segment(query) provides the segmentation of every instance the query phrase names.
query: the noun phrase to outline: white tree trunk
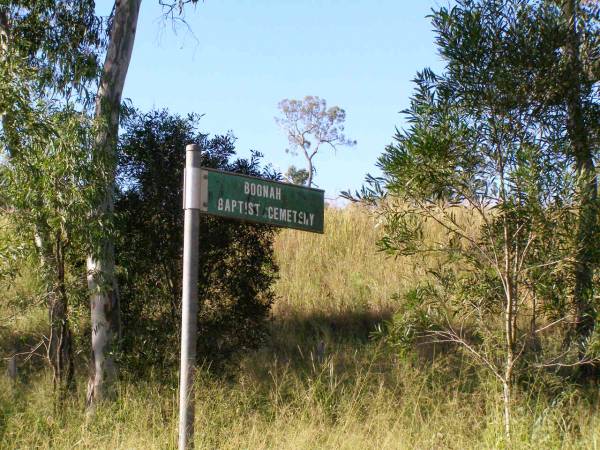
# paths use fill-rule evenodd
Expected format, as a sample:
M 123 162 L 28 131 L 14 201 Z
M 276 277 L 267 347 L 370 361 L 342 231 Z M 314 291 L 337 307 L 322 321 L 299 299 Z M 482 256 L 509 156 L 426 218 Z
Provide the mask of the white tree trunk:
M 141 0 L 116 0 L 112 27 L 96 101 L 95 115 L 99 126 L 95 142 L 95 159 L 100 166 L 108 170 L 108 179 L 96 211 L 97 217 L 111 217 L 113 212 L 113 196 L 115 184 L 116 154 L 120 105 L 123 88 L 132 53 Z M 91 374 L 88 384 L 87 403 L 90 407 L 107 395 L 107 389 L 114 380 L 116 373 L 116 366 L 112 355 L 120 332 L 119 319 L 119 306 L 114 268 L 114 248 L 111 239 L 105 237 L 99 244 L 96 254 L 90 255 L 87 260 L 88 284 L 90 295 L 92 338 L 92 355 Z
M 9 26 L 8 15 L 5 11 L 0 9 L 0 62 L 4 61 L 8 50 L 9 40 Z M 5 111 L 0 111 L 0 125 L 4 126 Z

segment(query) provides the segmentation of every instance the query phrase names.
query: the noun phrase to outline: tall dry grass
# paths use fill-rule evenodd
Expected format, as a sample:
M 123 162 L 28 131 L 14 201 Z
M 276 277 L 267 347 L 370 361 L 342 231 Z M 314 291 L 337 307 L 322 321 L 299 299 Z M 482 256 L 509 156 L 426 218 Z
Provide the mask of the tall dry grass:
M 503 441 L 502 414 L 498 401 L 500 393 L 495 384 L 472 373 L 454 374 L 446 372 L 439 367 L 418 368 L 402 360 L 388 366 L 377 364 L 377 348 L 371 348 L 345 356 L 345 364 L 340 367 L 337 355 L 319 365 L 294 366 L 263 355 L 245 361 L 235 380 L 218 379 L 202 371 L 196 379 L 197 394 L 195 432 L 196 448 L 221 449 L 486 449 L 494 448 L 565 449 L 596 449 L 600 440 L 600 417 L 597 408 L 574 390 L 568 389 L 551 402 L 533 394 L 522 393 L 522 399 L 515 406 L 513 443 Z M 80 395 L 72 402 L 57 408 L 52 404 L 48 377 L 40 376 L 13 390 L 4 378 L 0 384 L 0 448 L 45 449 L 175 449 L 177 426 L 177 393 L 175 380 L 150 379 L 121 381 L 118 401 L 100 407 L 92 418 L 85 415 L 82 396 L 83 384 L 79 386 Z
M 394 308 L 393 294 L 404 292 L 418 279 L 424 276 L 424 272 L 409 258 L 393 258 L 377 250 L 375 243 L 381 238 L 382 231 L 375 217 L 362 208 L 350 206 L 343 209 L 327 208 L 325 212 L 325 231 L 323 235 L 290 230 L 282 230 L 275 241 L 276 258 L 280 269 L 280 278 L 276 284 L 277 302 L 274 307 L 274 314 L 301 313 L 335 313 L 358 310 L 387 311 Z
M 514 406 L 514 434 L 512 443 L 504 442 L 500 393 L 496 382 L 457 356 L 449 360 L 402 359 L 392 350 L 369 338 L 369 334 L 398 304 L 393 294 L 403 293 L 426 275 L 423 262 L 408 258 L 392 259 L 376 251 L 375 242 L 381 235 L 374 218 L 357 208 L 327 209 L 325 235 L 315 235 L 286 230 L 280 233 L 275 244 L 280 271 L 273 314 L 271 340 L 261 349 L 242 358 L 236 370 L 224 378 L 201 368 L 197 377 L 196 447 L 210 449 L 429 449 L 547 448 L 584 449 L 600 447 L 600 418 L 596 393 L 584 392 L 573 386 L 555 384 L 552 395 L 542 394 L 554 380 L 540 379 L 518 393 Z M 39 449 L 175 449 L 177 428 L 177 373 L 157 373 L 149 366 L 146 379 L 121 379 L 117 401 L 101 406 L 93 417 L 84 415 L 85 369 L 80 367 L 77 394 L 64 405 L 54 405 L 49 372 L 39 365 L 22 371 L 16 383 L 0 375 L 0 448 Z M 11 336 L 32 336 L 44 332 L 43 311 L 30 310 L 10 324 Z M 10 295 L 27 290 L 25 278 Z M 430 230 L 435 239 L 442 239 L 441 230 Z M 3 357 L 6 353 L 5 342 L 0 342 Z

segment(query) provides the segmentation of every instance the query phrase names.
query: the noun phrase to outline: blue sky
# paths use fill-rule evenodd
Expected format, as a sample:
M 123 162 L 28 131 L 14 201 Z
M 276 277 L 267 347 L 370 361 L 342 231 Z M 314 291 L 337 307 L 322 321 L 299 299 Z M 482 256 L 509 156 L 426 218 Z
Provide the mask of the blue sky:
M 171 23 L 164 20 L 157 0 L 143 0 L 133 56 L 123 96 L 143 111 L 161 107 L 180 114 L 191 112 L 205 114 L 200 123 L 200 130 L 213 134 L 233 131 L 237 139 L 238 154 L 247 155 L 250 148 L 265 154 L 265 160 L 283 172 L 291 163 L 303 168 L 303 158 L 285 153 L 287 138 L 274 121 L 279 100 L 314 95 L 327 99 L 328 105 L 337 105 L 347 110 L 346 135 L 359 142 L 351 149 L 342 148 L 335 154 L 329 150 L 316 156 L 316 184 L 326 190 L 326 198 L 335 198 L 341 190 L 360 188 L 366 173 L 376 173 L 375 162 L 392 138 L 396 126 L 402 127 L 403 121 L 399 111 L 407 107 L 413 87 L 411 81 L 417 71 L 427 66 L 439 70 L 442 66 L 434 45 L 434 36 L 427 14 L 445 1 L 431 0 L 208 0 L 186 10 L 185 17 L 190 29 L 180 24 L 174 31 Z M 108 14 L 112 5 L 111 0 L 97 0 L 99 14 Z

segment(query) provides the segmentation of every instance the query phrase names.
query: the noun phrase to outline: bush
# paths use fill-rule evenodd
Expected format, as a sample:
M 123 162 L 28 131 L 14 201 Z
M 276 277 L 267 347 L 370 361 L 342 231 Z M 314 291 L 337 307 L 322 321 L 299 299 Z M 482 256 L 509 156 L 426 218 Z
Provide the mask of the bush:
M 249 159 L 233 159 L 235 138 L 230 134 L 211 138 L 196 131 L 197 115 L 182 117 L 163 111 L 154 111 L 146 114 L 134 113 L 126 121 L 124 134 L 120 142 L 119 180 L 120 192 L 115 206 L 119 236 L 116 251 L 120 277 L 124 365 L 126 369 L 147 371 L 149 364 L 158 368 L 170 367 L 178 361 L 179 349 L 183 230 L 182 183 L 186 144 L 194 142 L 200 145 L 203 155 L 203 166 L 252 175 L 274 178 L 279 176 L 260 166 L 260 154 L 253 152 Z M 266 335 L 265 323 L 274 297 L 270 287 L 277 273 L 272 246 L 275 230 L 271 227 L 202 216 L 200 241 L 199 296 L 200 302 L 198 344 L 199 359 L 209 361 L 213 367 L 219 367 L 240 351 L 258 347 Z

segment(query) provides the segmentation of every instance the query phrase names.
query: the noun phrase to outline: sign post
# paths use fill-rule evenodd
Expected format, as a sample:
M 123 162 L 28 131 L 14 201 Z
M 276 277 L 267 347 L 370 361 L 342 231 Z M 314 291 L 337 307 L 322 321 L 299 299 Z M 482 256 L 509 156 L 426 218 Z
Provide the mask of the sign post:
M 184 242 L 183 265 L 182 303 L 181 356 L 180 379 L 179 432 L 179 450 L 193 449 L 194 419 L 194 413 L 195 409 L 193 387 L 194 370 L 196 357 L 197 313 L 198 309 L 198 288 L 197 283 L 198 273 L 200 194 L 200 163 L 201 155 L 199 147 L 194 144 L 186 146 L 186 166 L 184 174 Z
M 250 176 L 211 169 L 202 168 L 201 199 L 201 211 L 210 215 L 268 224 L 279 227 L 293 228 L 310 232 L 323 233 L 324 227 L 324 191 Z
M 184 207 L 185 213 L 183 267 L 181 357 L 180 379 L 179 438 L 179 450 L 186 450 L 193 447 L 194 421 L 194 407 L 193 378 L 196 356 L 198 293 L 197 279 L 198 275 L 199 227 L 200 213 L 250 222 L 260 223 L 318 233 L 324 233 L 324 191 L 245 175 L 200 167 L 200 148 L 196 145 L 187 145 L 186 150 L 186 166 L 184 174 Z

